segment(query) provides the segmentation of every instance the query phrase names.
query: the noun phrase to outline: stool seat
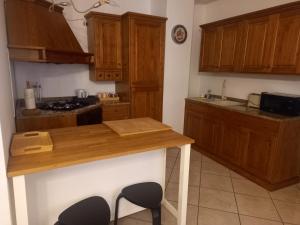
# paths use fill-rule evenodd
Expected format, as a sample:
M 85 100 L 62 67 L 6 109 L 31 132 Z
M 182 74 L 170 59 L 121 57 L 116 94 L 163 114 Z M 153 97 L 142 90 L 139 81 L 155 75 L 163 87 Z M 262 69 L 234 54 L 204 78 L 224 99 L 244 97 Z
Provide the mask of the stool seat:
M 144 183 L 141 183 L 132 185 L 124 188 L 121 193 L 123 197 L 132 203 L 142 207 L 145 208 L 151 209 L 153 208 L 157 208 L 160 204 L 162 200 L 163 191 L 160 185 L 156 183 L 152 182 L 148 182 Z
M 95 196 L 83 200 L 77 203 L 76 203 L 65 210 L 60 214 L 58 218 L 58 222 L 54 225 L 109 225 L 110 221 L 110 210 L 109 206 L 106 201 L 101 197 Z
M 146 182 L 144 183 L 140 183 L 131 185 L 124 188 L 123 188 L 116 201 L 115 216 L 114 225 L 118 225 L 118 220 L 119 202 L 121 198 L 124 198 L 130 202 L 134 204 L 151 210 L 152 214 L 152 224 L 155 225 L 161 225 L 161 203 L 163 195 L 163 191 L 161 185 L 157 183 L 153 182 Z

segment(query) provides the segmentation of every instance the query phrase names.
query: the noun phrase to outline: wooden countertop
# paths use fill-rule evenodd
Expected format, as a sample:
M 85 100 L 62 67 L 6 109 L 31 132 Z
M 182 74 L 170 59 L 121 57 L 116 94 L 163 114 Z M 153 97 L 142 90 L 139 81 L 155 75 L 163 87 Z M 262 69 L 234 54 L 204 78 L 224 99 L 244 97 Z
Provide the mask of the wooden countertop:
M 7 172 L 8 177 L 12 177 L 40 172 L 94 161 L 106 159 L 144 152 L 162 148 L 166 148 L 188 144 L 192 144 L 194 141 L 171 130 L 121 137 L 105 125 L 101 124 L 99 125 L 95 125 L 76 127 L 72 127 L 49 130 L 54 146 L 52 152 L 40 153 L 30 155 L 26 155 L 14 157 L 10 156 L 8 163 Z
M 299 116 L 293 117 L 287 116 L 271 113 L 265 112 L 258 109 L 252 108 L 247 107 L 246 104 L 237 106 L 222 106 L 210 103 L 210 102 L 203 100 L 198 100 L 198 98 L 186 98 L 186 101 L 188 101 L 200 104 L 205 104 L 213 107 L 225 109 L 231 111 L 237 112 L 252 116 L 275 121 L 279 121 L 280 122 L 286 120 L 300 120 L 300 118 Z

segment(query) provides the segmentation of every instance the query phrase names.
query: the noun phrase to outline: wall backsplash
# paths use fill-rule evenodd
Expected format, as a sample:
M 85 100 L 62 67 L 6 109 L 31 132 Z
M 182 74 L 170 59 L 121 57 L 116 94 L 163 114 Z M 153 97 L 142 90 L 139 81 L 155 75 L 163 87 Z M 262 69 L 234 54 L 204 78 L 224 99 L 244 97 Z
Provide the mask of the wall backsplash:
M 16 84 L 17 94 L 18 98 L 23 98 L 25 85 L 27 80 L 40 83 L 42 87 L 42 91 L 43 97 L 50 97 L 71 96 L 75 96 L 75 89 L 83 88 L 88 90 L 90 94 L 95 94 L 98 92 L 115 92 L 115 87 L 114 82 L 93 82 L 89 80 L 89 70 L 87 65 L 73 65 L 75 64 L 67 65 L 45 64 L 32 63 L 20 62 L 16 62 L 14 68 L 15 68 Z

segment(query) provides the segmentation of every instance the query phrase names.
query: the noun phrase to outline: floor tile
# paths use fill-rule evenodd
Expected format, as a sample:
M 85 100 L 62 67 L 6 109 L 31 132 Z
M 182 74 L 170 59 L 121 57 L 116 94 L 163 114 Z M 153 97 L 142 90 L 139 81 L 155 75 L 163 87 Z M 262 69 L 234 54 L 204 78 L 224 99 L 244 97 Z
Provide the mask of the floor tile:
M 165 180 L 166 178 L 166 183 L 168 183 L 170 179 L 172 173 L 172 169 L 168 167 L 166 169 Z
M 278 214 L 271 199 L 264 198 L 251 196 L 236 194 L 236 198 L 238 206 L 239 212 L 240 214 L 257 217 L 261 218 L 274 220 L 279 221 L 280 221 L 279 215 Z
M 245 179 L 248 179 L 243 176 L 231 170 L 230 172 L 230 176 L 233 178 L 247 180 Z
M 198 225 L 240 225 L 238 215 L 234 213 L 225 212 L 218 210 L 211 209 L 200 207 L 199 208 L 198 221 Z
M 223 176 L 221 176 L 210 174 L 202 173 L 201 176 L 201 187 L 214 189 L 226 191 L 233 192 L 231 178 Z
M 217 162 L 212 159 L 208 157 L 203 155 L 202 158 L 203 163 L 204 162 L 214 163 Z
M 171 182 L 167 185 L 166 194 L 166 199 L 172 201 L 178 202 L 178 184 L 176 183 L 171 183 Z M 188 204 L 195 205 L 197 206 L 198 205 L 199 195 L 199 187 L 189 186 L 188 197 Z
M 177 158 L 178 155 L 180 150 L 179 148 L 168 148 L 167 151 L 167 156 L 172 157 L 173 157 Z
M 260 186 L 256 184 L 251 181 L 244 179 L 237 179 L 233 178 L 232 180 L 234 191 L 235 193 L 251 195 L 255 196 L 262 197 L 270 198 L 269 192 Z
M 134 219 L 145 221 L 150 222 L 152 222 L 152 218 L 151 211 L 148 209 L 141 211 L 136 213 L 129 216 L 127 217 Z
M 241 225 L 284 225 L 280 222 L 279 222 L 268 220 L 252 217 L 241 215 L 240 214 Z
M 279 191 L 270 192 L 272 199 L 284 201 L 294 203 L 300 203 L 300 189 L 296 186 L 298 185 L 295 185 L 288 187 L 278 190 Z
M 202 172 L 205 173 L 213 174 L 217 175 L 228 176 L 228 177 L 230 176 L 229 171 L 230 170 L 220 164 L 215 162 L 211 162 L 203 161 L 202 164 Z
M 118 220 L 118 225 L 153 225 L 151 224 L 153 223 L 144 221 L 140 220 L 137 220 L 130 217 L 125 217 Z M 112 225 L 113 225 L 113 222 L 109 223 Z
M 235 200 L 234 195 L 233 193 L 216 190 L 204 188 L 200 188 L 200 197 L 199 204 L 200 206 L 209 208 L 213 209 L 217 209 L 229 212 L 233 212 L 235 213 L 237 212 L 237 208 Z
M 201 161 L 202 159 L 202 157 L 201 153 L 200 153 L 197 151 L 192 149 L 191 151 L 190 158 L 191 161 Z
M 189 172 L 189 185 L 192 186 L 200 186 L 200 176 L 201 174 L 199 169 L 199 171 L 191 169 Z M 180 172 L 179 168 L 174 168 L 174 169 L 171 176 L 170 181 L 170 182 L 175 183 L 179 183 L 179 172 Z
M 300 204 L 289 203 L 280 201 L 274 200 L 275 205 L 284 223 L 289 223 L 297 225 L 300 225 Z
M 190 170 L 193 171 L 200 171 L 201 169 L 201 164 L 202 166 L 201 160 L 190 160 Z M 180 167 L 180 157 L 178 157 L 175 164 L 174 168 L 179 169 Z
M 196 206 L 188 205 L 187 212 L 187 225 L 197 225 L 197 223 L 198 207 Z M 162 224 L 167 225 L 177 225 L 177 221 L 175 217 L 166 209 L 163 206 L 162 211 Z M 170 202 L 176 209 L 177 207 L 177 203 L 175 202 Z
M 175 164 L 177 158 L 176 157 L 172 157 L 167 155 L 166 160 L 166 167 L 169 168 L 174 169 L 172 168 L 176 165 Z

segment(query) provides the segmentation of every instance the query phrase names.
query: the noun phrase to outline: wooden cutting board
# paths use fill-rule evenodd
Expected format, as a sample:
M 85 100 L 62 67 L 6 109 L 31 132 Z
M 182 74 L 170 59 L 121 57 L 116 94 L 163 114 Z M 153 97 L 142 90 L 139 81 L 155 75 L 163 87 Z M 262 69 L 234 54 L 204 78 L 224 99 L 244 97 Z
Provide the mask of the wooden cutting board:
M 156 132 L 170 130 L 173 128 L 162 123 L 150 118 L 138 118 L 136 119 L 121 120 L 113 121 L 108 121 L 104 122 L 104 124 L 121 136 L 125 136 L 139 134 L 151 132 Z
M 53 149 L 53 144 L 50 136 L 48 132 L 41 132 L 35 131 L 37 132 L 28 132 L 19 134 L 15 134 L 13 137 L 11 149 L 11 155 L 14 156 L 30 154 L 52 151 Z

